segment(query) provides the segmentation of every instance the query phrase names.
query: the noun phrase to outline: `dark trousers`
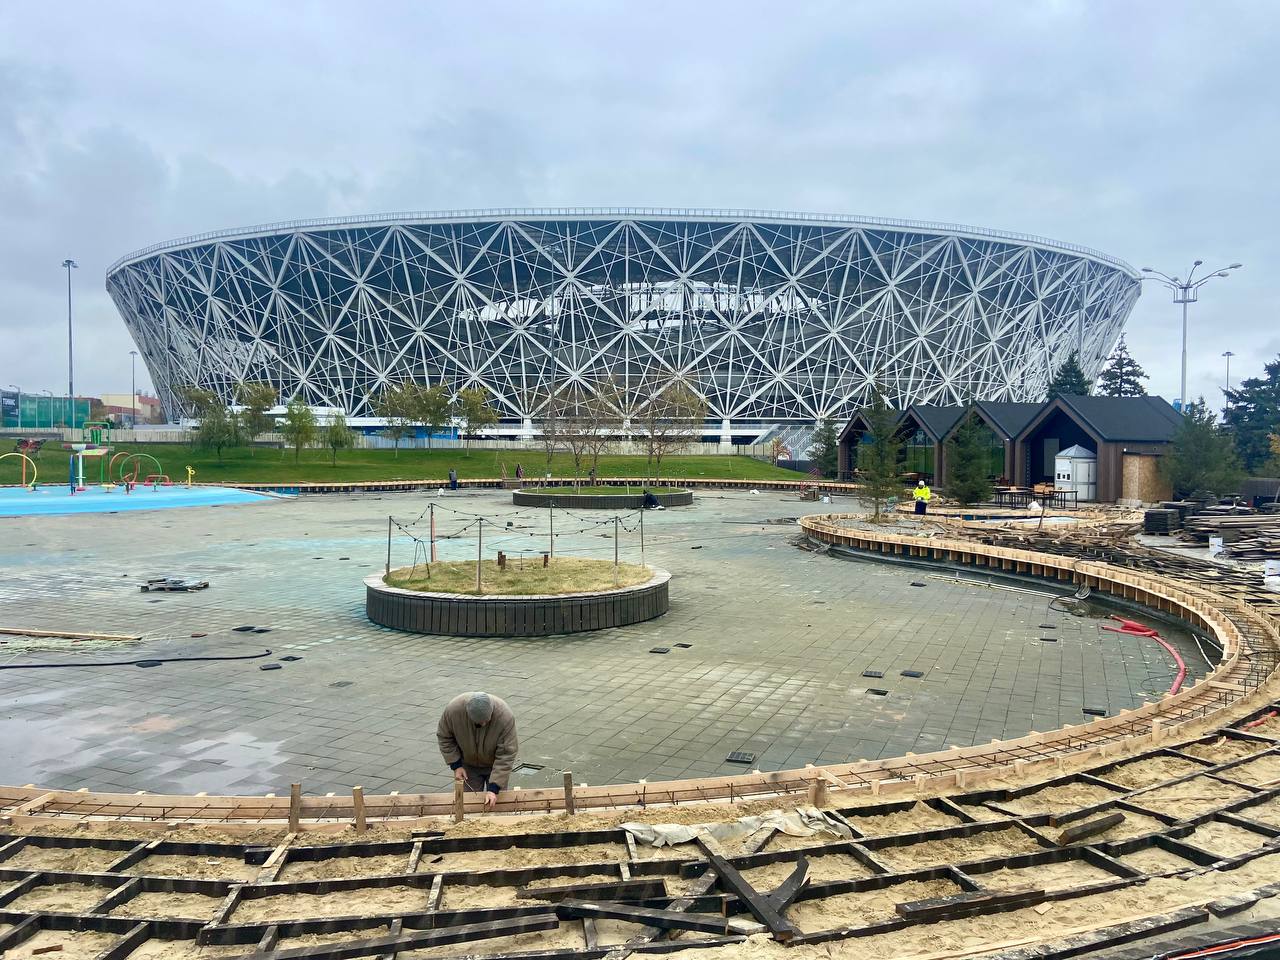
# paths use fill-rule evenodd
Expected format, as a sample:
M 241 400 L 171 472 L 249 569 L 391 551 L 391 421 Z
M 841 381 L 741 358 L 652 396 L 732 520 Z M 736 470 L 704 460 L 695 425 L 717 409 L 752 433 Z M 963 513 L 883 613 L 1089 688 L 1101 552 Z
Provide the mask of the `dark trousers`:
M 925 515 L 927 510 L 927 505 L 925 500 L 921 499 L 915 499 L 915 514 L 920 515 Z
M 492 770 L 488 769 L 480 769 L 464 766 L 463 768 L 466 774 L 466 784 L 469 789 L 478 792 L 483 791 L 487 788 L 489 776 Z

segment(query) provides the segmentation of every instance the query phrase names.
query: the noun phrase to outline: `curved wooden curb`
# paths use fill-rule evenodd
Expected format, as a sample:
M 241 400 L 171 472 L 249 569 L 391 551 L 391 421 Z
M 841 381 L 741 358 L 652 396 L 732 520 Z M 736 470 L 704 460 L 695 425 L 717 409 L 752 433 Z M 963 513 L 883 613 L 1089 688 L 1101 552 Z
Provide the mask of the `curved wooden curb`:
M 617 627 L 653 619 L 669 611 L 669 572 L 650 567 L 653 575 L 647 583 L 594 593 L 543 595 L 495 595 L 475 596 L 405 590 L 384 584 L 382 573 L 366 577 L 366 613 L 372 623 L 414 633 L 455 636 L 520 638 L 558 635 Z
M 687 803 L 800 798 L 821 804 L 838 793 L 840 802 L 857 803 L 868 797 L 919 796 L 931 790 L 966 789 L 1000 777 L 1045 775 L 1062 769 L 1065 762 L 1091 761 L 1165 743 L 1184 730 L 1226 725 L 1272 702 L 1280 641 L 1276 625 L 1243 602 L 1200 587 L 1108 564 L 939 537 L 920 537 L 839 526 L 845 515 L 801 517 L 801 527 L 812 540 L 857 551 L 969 565 L 1082 585 L 1171 613 L 1211 635 L 1226 652 L 1214 672 L 1176 695 L 1114 716 L 1024 737 L 918 755 L 717 778 L 574 788 L 569 796 L 560 788 L 504 791 L 496 809 L 503 813 L 563 813 L 569 800 L 577 812 Z M 42 790 L 35 787 L 0 787 L 0 814 L 14 823 L 66 821 L 70 818 L 120 819 L 160 825 L 176 821 L 217 824 L 222 828 L 289 822 L 291 810 L 289 798 L 160 796 Z M 408 828 L 421 819 L 447 817 L 453 812 L 453 798 L 448 793 L 362 797 L 361 814 L 369 822 L 384 821 Z M 291 819 L 303 830 L 328 831 L 348 829 L 357 815 L 353 797 L 301 797 Z

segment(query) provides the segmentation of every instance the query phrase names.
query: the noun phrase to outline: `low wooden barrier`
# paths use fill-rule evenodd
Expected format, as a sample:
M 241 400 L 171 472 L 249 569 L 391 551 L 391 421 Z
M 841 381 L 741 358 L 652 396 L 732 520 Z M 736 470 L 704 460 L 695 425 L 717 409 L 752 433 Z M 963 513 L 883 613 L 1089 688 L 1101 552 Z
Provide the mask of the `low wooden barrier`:
M 791 797 L 821 804 L 836 794 L 852 803 L 865 796 L 912 796 L 970 787 L 993 778 L 1021 777 L 1063 770 L 1066 762 L 1086 762 L 1162 744 L 1184 729 L 1230 723 L 1271 702 L 1280 641 L 1275 625 L 1242 602 L 1199 587 L 1115 566 L 949 538 L 912 536 L 842 526 L 845 516 L 803 516 L 800 527 L 814 541 L 871 554 L 964 565 L 1081 585 L 1172 614 L 1213 637 L 1225 653 L 1213 673 L 1176 694 L 1114 716 L 1006 740 L 915 755 L 727 777 L 602 786 L 504 791 L 496 806 L 500 813 L 563 813 L 569 803 L 578 811 Z M 107 818 L 163 824 L 178 822 L 215 823 L 222 829 L 290 821 L 289 797 L 262 797 L 133 795 L 0 787 L 0 816 L 14 823 L 81 818 Z M 420 818 L 448 817 L 454 812 L 451 794 L 392 795 L 363 797 L 303 797 L 292 812 L 300 830 L 342 830 L 352 827 L 358 815 L 363 822 L 390 821 L 406 827 Z

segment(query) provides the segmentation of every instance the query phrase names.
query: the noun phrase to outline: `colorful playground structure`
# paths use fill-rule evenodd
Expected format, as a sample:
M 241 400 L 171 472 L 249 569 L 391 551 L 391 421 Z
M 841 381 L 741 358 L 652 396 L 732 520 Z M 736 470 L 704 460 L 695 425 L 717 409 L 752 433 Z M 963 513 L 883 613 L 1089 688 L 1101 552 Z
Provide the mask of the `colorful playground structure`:
M 115 451 L 111 444 L 112 424 L 108 421 L 86 421 L 82 426 L 80 440 L 61 444 L 63 449 L 69 452 L 67 485 L 69 494 L 84 493 L 89 488 L 86 474 L 93 475 L 92 464 L 97 463 L 97 485 L 107 492 L 122 488 L 127 495 L 140 485 L 157 489 L 162 486 L 173 486 L 173 482 L 159 461 L 151 454 Z M 45 439 L 19 438 L 12 452 L 0 454 L 0 460 L 17 457 L 21 462 L 21 487 L 36 492 L 38 472 L 36 460 Z M 186 486 L 191 489 L 195 470 L 188 465 Z

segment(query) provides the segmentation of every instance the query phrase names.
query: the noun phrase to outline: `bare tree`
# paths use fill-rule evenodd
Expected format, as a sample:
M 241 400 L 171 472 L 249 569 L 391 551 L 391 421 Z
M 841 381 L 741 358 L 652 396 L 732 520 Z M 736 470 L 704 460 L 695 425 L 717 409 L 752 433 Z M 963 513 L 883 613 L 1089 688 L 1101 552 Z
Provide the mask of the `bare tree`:
M 663 457 L 677 453 L 702 436 L 707 408 L 704 398 L 683 379 L 661 382 L 655 377 L 646 377 L 645 394 L 652 399 L 639 413 L 638 427 L 643 440 L 655 485 L 659 481 Z
M 585 457 L 589 458 L 592 475 L 597 473 L 600 457 L 616 442 L 625 419 L 626 409 L 625 391 L 613 377 L 601 379 L 594 384 L 591 393 L 583 399 L 580 423 Z

